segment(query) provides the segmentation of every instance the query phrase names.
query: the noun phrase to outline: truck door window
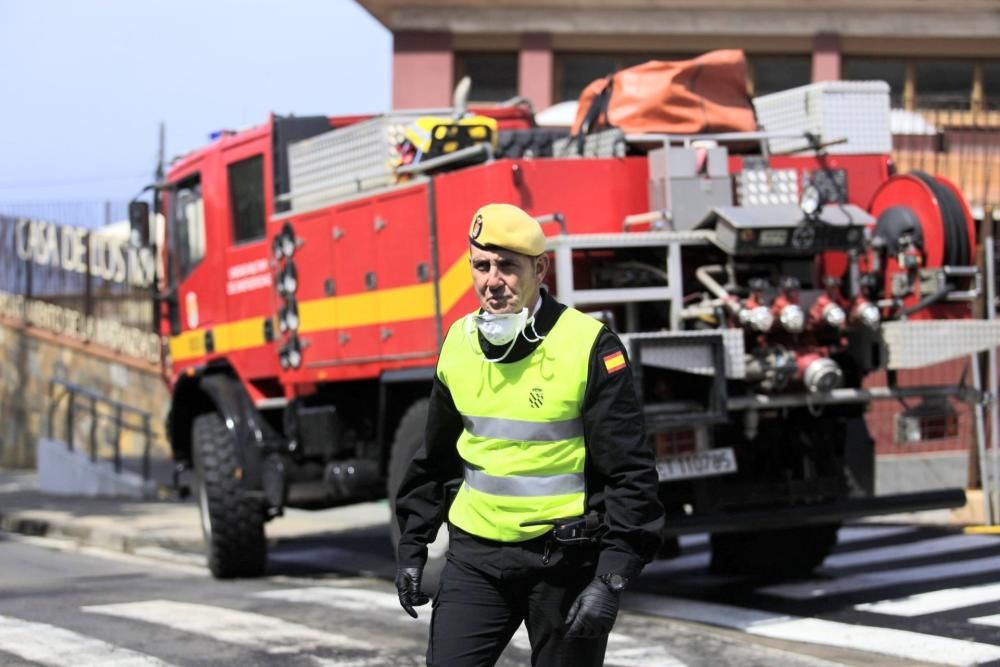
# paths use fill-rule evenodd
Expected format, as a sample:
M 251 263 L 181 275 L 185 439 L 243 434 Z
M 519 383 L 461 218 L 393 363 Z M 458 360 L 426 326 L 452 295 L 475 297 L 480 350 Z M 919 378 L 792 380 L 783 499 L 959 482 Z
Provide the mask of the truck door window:
M 235 243 L 257 240 L 263 238 L 265 233 L 265 224 L 263 186 L 263 158 L 259 155 L 228 165 L 228 173 L 231 207 L 233 218 L 233 235 Z
M 200 177 L 196 176 L 179 183 L 173 194 L 173 204 L 170 208 L 172 230 L 174 234 L 174 249 L 176 253 L 178 278 L 183 280 L 205 256 L 205 228 L 203 202 L 200 186 Z

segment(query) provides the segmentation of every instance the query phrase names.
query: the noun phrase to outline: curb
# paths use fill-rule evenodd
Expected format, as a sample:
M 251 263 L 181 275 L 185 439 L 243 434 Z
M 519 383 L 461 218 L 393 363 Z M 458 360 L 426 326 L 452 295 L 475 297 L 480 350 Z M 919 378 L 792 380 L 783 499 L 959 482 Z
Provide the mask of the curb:
M 81 526 L 75 526 L 51 522 L 34 517 L 27 513 L 0 513 L 0 531 L 34 537 L 49 537 L 67 539 L 74 541 L 81 545 L 96 547 L 134 555 L 144 548 L 157 547 L 176 552 L 204 555 L 204 546 L 202 540 L 179 540 L 138 537 L 121 532 L 104 530 Z

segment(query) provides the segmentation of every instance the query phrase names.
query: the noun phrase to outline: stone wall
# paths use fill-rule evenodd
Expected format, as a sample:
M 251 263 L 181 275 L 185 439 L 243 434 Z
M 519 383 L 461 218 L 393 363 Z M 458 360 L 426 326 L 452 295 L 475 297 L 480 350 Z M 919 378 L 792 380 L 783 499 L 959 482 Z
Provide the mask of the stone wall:
M 160 374 L 159 366 L 119 355 L 104 349 L 7 320 L 0 321 L 0 466 L 30 468 L 35 466 L 35 442 L 41 435 L 67 441 L 67 398 L 60 387 L 51 387 L 49 378 L 61 378 L 82 386 L 105 397 L 149 413 L 153 436 L 151 455 L 165 458 L 169 452 L 164 433 L 164 421 L 169 405 L 168 393 Z M 96 445 L 99 458 L 111 459 L 116 434 L 111 411 L 107 406 L 99 407 L 96 430 L 92 430 L 91 405 L 88 399 L 80 398 L 76 401 L 73 416 L 73 440 L 76 448 L 89 452 L 92 442 Z M 141 457 L 145 443 L 142 434 L 122 429 L 120 443 L 123 457 Z M 135 415 L 125 418 L 132 424 L 141 425 L 140 419 Z

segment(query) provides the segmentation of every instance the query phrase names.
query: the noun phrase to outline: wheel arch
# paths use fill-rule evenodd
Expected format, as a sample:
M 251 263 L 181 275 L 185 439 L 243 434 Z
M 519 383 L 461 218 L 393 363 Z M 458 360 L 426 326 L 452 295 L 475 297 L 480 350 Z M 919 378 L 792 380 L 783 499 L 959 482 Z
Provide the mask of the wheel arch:
M 213 411 L 218 413 L 233 436 L 243 472 L 243 487 L 257 489 L 261 488 L 261 450 L 268 441 L 275 441 L 280 438 L 256 409 L 234 370 L 228 364 L 197 367 L 186 372 L 176 383 L 167 424 L 167 430 L 175 462 L 193 464 L 192 429 L 195 418 L 204 413 Z

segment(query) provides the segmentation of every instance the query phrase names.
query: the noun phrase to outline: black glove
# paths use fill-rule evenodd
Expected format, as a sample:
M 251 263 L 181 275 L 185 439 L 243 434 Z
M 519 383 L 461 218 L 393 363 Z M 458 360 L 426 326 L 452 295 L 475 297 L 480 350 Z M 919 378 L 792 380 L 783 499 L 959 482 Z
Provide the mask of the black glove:
M 404 567 L 398 569 L 395 581 L 401 606 L 411 617 L 417 618 L 418 614 L 412 607 L 424 605 L 429 602 L 429 597 L 421 591 L 422 567 Z
M 620 590 L 613 591 L 611 587 L 600 578 L 595 578 L 579 595 L 570 608 L 566 622 L 568 629 L 565 636 L 569 638 L 588 638 L 601 636 L 609 633 L 614 625 L 619 608 Z

